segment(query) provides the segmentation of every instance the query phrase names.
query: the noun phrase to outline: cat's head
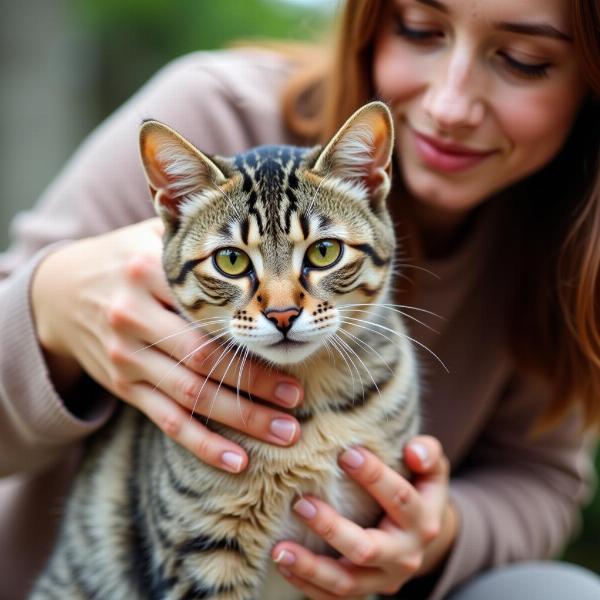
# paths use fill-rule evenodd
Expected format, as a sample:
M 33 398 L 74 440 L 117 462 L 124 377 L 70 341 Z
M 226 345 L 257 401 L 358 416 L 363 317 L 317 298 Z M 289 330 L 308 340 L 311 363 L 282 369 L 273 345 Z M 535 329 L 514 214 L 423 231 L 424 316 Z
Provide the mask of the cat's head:
M 214 334 L 222 334 L 274 364 L 298 363 L 323 348 L 339 329 L 354 329 L 344 315 L 344 306 L 375 303 L 386 294 L 394 252 L 394 229 L 385 202 L 389 191 L 393 133 L 392 117 L 384 104 L 375 101 L 358 110 L 325 147 L 305 148 L 279 145 L 260 147 L 230 158 L 205 155 L 169 127 L 155 121 L 144 122 L 140 136 L 142 158 L 156 208 L 165 225 L 164 269 L 180 305 L 189 319 L 203 323 L 203 327 Z

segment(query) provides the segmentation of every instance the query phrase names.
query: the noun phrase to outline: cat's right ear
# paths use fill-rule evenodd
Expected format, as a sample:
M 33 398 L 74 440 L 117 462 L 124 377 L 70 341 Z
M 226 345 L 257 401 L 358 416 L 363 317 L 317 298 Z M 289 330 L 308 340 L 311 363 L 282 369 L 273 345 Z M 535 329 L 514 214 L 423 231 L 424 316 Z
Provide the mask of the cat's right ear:
M 179 218 L 185 202 L 190 200 L 191 196 L 207 188 L 214 188 L 226 182 L 226 177 L 214 162 L 176 132 L 158 121 L 150 120 L 143 123 L 140 132 L 140 150 L 145 173 L 152 192 L 156 211 L 165 220 L 172 222 Z

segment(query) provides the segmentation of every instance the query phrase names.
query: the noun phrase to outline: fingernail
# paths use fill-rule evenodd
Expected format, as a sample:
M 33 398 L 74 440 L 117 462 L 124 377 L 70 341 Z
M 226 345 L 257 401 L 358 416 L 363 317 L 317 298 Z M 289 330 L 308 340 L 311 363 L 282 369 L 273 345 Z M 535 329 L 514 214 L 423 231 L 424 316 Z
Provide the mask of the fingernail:
M 298 403 L 300 399 L 300 391 L 297 386 L 289 383 L 281 383 L 276 386 L 274 393 L 276 398 L 284 404 L 289 407 L 295 407 Z
M 224 464 L 235 472 L 239 472 L 243 463 L 243 459 L 240 455 L 230 451 L 226 451 L 221 455 L 221 459 Z
M 310 502 L 304 498 L 300 498 L 293 506 L 293 508 L 298 514 L 307 519 L 312 519 L 316 515 L 317 511 L 316 507 Z
M 429 464 L 429 455 L 426 447 L 419 443 L 414 443 L 410 445 L 411 450 L 418 456 L 423 467 L 427 467 Z
M 296 562 L 296 557 L 293 553 L 286 550 L 281 550 L 277 556 L 274 560 L 275 563 L 282 565 L 292 565 Z
M 271 421 L 270 428 L 271 433 L 279 439 L 287 443 L 291 441 L 295 434 L 296 426 L 294 422 L 287 419 L 275 419 Z
M 363 455 L 358 451 L 352 448 L 347 450 L 340 456 L 340 460 L 349 467 L 353 468 L 357 468 L 363 465 L 365 460 Z

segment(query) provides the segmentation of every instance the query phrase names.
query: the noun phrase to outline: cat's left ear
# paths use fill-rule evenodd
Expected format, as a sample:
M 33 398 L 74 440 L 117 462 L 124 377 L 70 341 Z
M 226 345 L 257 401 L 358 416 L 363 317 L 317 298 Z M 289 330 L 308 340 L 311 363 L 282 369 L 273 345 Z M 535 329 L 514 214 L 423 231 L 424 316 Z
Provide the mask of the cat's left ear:
M 179 218 L 183 204 L 190 199 L 190 195 L 225 183 L 226 177 L 215 163 L 179 134 L 167 126 L 157 121 L 145 121 L 140 129 L 140 151 L 147 179 L 154 196 L 155 211 L 166 221 L 173 222 Z
M 391 167 L 393 147 L 393 124 L 390 111 L 384 103 L 376 101 L 363 106 L 352 115 L 320 153 L 312 170 L 322 176 L 334 176 L 348 181 L 366 189 L 371 203 L 376 210 L 381 208 L 389 192 L 391 181 Z

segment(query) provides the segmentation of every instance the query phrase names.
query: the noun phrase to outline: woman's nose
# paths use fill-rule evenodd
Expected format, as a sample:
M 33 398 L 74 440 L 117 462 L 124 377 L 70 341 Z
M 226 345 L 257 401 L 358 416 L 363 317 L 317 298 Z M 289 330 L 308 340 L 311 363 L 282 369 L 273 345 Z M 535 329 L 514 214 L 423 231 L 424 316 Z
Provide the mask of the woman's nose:
M 424 108 L 434 127 L 439 131 L 450 132 L 462 128 L 472 128 L 478 126 L 483 119 L 485 111 L 482 91 L 477 80 L 475 57 L 466 51 L 457 49 L 450 53 L 448 60 L 440 64 L 440 68 L 432 73 L 429 87 L 424 97 Z

